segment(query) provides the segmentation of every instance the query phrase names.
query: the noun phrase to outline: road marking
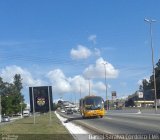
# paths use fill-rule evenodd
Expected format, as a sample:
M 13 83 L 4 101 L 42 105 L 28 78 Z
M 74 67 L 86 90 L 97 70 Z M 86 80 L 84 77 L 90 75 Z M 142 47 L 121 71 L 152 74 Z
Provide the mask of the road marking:
M 106 117 L 104 118 L 108 119 L 112 119 L 114 118 Z

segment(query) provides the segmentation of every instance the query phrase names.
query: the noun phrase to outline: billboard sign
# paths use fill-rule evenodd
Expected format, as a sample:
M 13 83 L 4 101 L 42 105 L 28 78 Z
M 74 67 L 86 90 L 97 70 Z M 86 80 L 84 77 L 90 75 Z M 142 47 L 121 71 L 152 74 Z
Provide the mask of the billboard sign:
M 29 87 L 30 103 L 31 112 L 49 112 L 49 108 L 51 107 L 51 111 L 53 109 L 52 102 L 52 87 L 50 86 L 42 86 L 38 87 Z
M 139 98 L 143 98 L 143 92 L 138 92 L 138 96 Z
M 112 97 L 116 97 L 117 95 L 116 96 L 116 91 L 112 91 Z
M 116 91 L 112 91 L 111 95 L 112 93 L 112 100 L 115 99 L 116 99 L 117 95 Z

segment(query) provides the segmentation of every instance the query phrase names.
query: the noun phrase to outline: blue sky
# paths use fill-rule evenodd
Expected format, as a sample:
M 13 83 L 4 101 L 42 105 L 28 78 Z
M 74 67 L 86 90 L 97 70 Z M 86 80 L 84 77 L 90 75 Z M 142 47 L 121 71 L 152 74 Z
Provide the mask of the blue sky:
M 5 81 L 12 82 L 12 78 L 15 73 L 18 73 L 22 75 L 24 88 L 23 93 L 25 96 L 26 102 L 29 102 L 28 86 L 53 85 L 53 98 L 56 99 L 62 97 L 68 100 L 79 99 L 79 93 L 81 86 L 82 96 L 88 95 L 88 78 L 91 82 L 91 92 L 97 95 L 101 95 L 105 99 L 104 70 L 103 63 L 107 62 L 106 68 L 107 72 L 108 96 L 111 99 L 111 92 L 116 90 L 118 97 L 123 97 L 133 93 L 139 88 L 139 81 L 150 76 L 152 72 L 151 53 L 149 31 L 149 24 L 144 22 L 144 18 L 154 19 L 158 20 L 153 25 L 154 58 L 156 63 L 160 56 L 160 21 L 160 8 L 159 10 L 160 0 L 118 0 L 100 0 L 102 1 L 94 0 L 48 0 L 44 1 L 40 0 L 29 0 L 25 1 L 19 0 L 5 0 L 0 2 L 0 75 Z

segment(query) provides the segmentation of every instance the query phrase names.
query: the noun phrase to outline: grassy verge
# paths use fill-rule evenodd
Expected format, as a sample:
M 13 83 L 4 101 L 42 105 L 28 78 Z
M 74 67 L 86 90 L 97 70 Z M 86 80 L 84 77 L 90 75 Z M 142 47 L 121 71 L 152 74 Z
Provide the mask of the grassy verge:
M 2 135 L 2 139 L 4 139 L 4 137 L 15 137 L 15 140 L 17 136 L 17 139 L 20 140 L 40 140 L 63 139 L 68 140 L 73 139 L 71 135 L 69 133 L 61 123 L 54 113 L 52 113 L 52 118 L 50 122 L 49 118 L 49 114 L 43 114 L 39 116 L 36 116 L 35 122 L 37 122 L 34 125 L 33 121 L 34 123 L 33 117 L 24 118 L 19 120 L 16 120 L 15 122 L 0 126 L 0 132 Z

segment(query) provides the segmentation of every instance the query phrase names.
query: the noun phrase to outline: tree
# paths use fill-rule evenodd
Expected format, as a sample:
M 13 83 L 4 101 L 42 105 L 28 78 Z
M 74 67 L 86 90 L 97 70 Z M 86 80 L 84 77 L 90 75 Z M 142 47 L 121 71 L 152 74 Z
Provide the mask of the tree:
M 13 85 L 6 82 L 3 82 L 3 89 L 1 85 L 1 92 L 2 90 L 1 95 L 1 102 L 2 110 L 2 114 L 9 115 L 13 114 L 12 105 L 13 96 L 12 91 L 12 87 L 11 89 L 12 86 Z
M 156 65 L 155 71 L 156 77 L 156 88 L 157 92 L 156 90 L 157 95 L 157 99 L 160 99 L 160 58 Z
M 1 100 L 2 110 L 2 114 L 9 115 L 16 114 L 21 111 L 21 107 L 23 110 L 26 106 L 26 104 L 24 104 L 24 98 L 21 92 L 22 88 L 23 88 L 22 83 L 22 79 L 20 75 L 21 74 L 17 74 L 14 76 L 14 80 L 13 83 L 11 83 L 3 82 L 2 78 L 0 76 L 0 90 Z
M 16 89 L 19 94 L 22 94 L 20 93 L 22 88 L 23 88 L 22 83 L 22 79 L 20 74 L 16 74 L 14 77 L 14 79 L 13 83 Z
M 140 85 L 139 87 L 139 91 L 143 91 L 143 85 Z
M 25 107 L 24 101 L 24 97 L 21 92 L 22 88 L 23 88 L 22 83 L 22 79 L 20 74 L 16 74 L 14 77 L 13 85 L 12 89 L 14 96 L 12 102 L 13 106 L 13 110 L 15 114 L 21 111 L 21 107 L 22 109 L 22 111 Z
M 3 95 L 4 93 L 5 87 L 5 83 L 4 83 L 2 78 L 0 76 L 0 95 Z
M 150 95 L 153 94 L 152 92 L 154 88 L 154 78 L 153 73 L 150 77 L 149 82 L 145 79 L 143 79 L 143 82 L 142 80 L 144 94 L 148 93 L 149 91 L 150 93 Z M 156 85 L 156 87 L 157 99 L 160 99 L 160 58 L 159 60 L 156 64 L 155 71 Z M 149 96 L 151 97 L 153 96 Z M 151 101 L 151 98 L 150 99 Z
M 145 79 L 143 79 L 142 82 L 143 90 L 151 89 L 150 88 L 150 83 Z
M 129 100 L 125 102 L 125 106 L 127 107 L 131 107 L 135 106 L 134 100 L 131 98 L 129 99 L 127 99 Z
M 54 103 L 52 104 L 53 106 L 53 111 L 55 111 L 58 107 L 58 105 Z

